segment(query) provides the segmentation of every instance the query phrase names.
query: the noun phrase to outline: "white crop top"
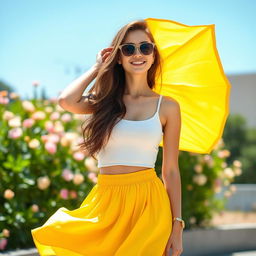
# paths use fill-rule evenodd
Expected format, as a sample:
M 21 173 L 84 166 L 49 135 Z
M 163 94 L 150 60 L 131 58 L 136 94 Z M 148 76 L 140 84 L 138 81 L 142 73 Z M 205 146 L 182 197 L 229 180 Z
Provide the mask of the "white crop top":
M 160 95 L 157 106 L 157 109 L 154 115 L 150 118 L 143 120 L 130 120 L 122 119 L 114 126 L 108 142 L 105 147 L 100 150 L 97 155 L 98 164 L 98 168 L 106 166 L 118 165 L 139 166 L 154 168 L 159 148 L 159 145 L 162 139 L 163 134 L 161 122 L 159 116 L 159 111 L 162 95 Z

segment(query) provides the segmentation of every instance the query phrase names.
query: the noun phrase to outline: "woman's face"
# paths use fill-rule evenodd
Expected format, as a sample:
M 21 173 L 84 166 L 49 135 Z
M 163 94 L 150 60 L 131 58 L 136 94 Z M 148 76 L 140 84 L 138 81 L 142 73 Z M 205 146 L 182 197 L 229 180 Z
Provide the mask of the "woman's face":
M 151 66 L 154 62 L 154 51 L 149 55 L 143 55 L 137 48 L 133 56 L 125 56 L 120 52 L 118 63 L 121 64 L 126 72 L 136 74 L 147 72 L 150 68 Z M 133 31 L 130 31 L 122 44 L 127 43 L 133 43 L 137 45 L 139 48 L 139 43 L 144 42 L 152 42 L 145 32 L 141 30 L 137 30 Z M 144 64 L 140 65 L 131 64 L 134 62 L 141 62 L 139 61 L 145 62 Z

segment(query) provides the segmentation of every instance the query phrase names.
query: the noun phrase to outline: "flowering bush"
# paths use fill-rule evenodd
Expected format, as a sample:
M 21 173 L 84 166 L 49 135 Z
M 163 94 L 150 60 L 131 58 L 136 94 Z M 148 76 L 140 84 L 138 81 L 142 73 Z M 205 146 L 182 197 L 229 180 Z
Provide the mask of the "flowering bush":
M 0 91 L 0 98 L 0 184 L 0 250 L 6 250 L 12 248 L 24 248 L 34 246 L 30 230 L 43 224 L 48 218 L 52 214 L 59 208 L 64 206 L 71 210 L 79 207 L 85 197 L 97 181 L 97 167 L 94 159 L 86 156 L 85 152 L 80 152 L 77 145 L 82 141 L 82 135 L 80 135 L 80 125 L 82 120 L 82 116 L 65 112 L 57 103 L 55 99 L 49 100 L 20 100 L 18 95 L 13 93 L 8 94 L 6 91 Z
M 221 138 L 213 151 L 209 154 L 198 154 L 184 151 L 180 151 L 179 160 L 182 188 L 182 216 L 186 223 L 186 228 L 201 227 L 210 226 L 210 222 L 215 212 L 221 212 L 224 208 L 228 198 L 236 191 L 236 187 L 233 183 L 235 176 L 241 175 L 242 171 L 242 166 L 240 161 L 234 160 L 231 166 L 227 166 L 226 159 L 230 156 L 230 151 L 224 148 L 224 142 Z M 218 197 L 218 193 L 220 193 L 225 186 L 224 198 Z M 158 159 L 159 164 L 162 159 Z M 162 154 L 160 151 L 160 157 Z
M 79 151 L 77 145 L 83 140 L 80 124 L 84 117 L 66 112 L 57 104 L 55 99 L 49 100 L 20 100 L 18 95 L 14 93 L 9 94 L 5 91 L 0 91 L 0 98 L 0 183 L 0 250 L 33 247 L 34 245 L 30 230 L 41 225 L 60 207 L 65 207 L 71 210 L 76 208 L 80 205 L 97 181 L 98 168 L 94 159 Z M 211 155 L 203 155 L 185 152 L 180 152 L 180 168 L 182 179 L 182 212 L 188 228 L 195 226 L 205 225 L 212 215 L 213 211 L 222 209 L 224 204 L 223 200 L 218 200 L 213 196 L 221 191 L 222 186 L 228 186 L 235 176 L 241 175 L 241 165 L 240 161 L 235 161 L 231 167 L 226 166 L 225 158 L 229 155 L 229 151 L 223 149 L 223 143 L 221 140 Z M 156 170 L 160 176 L 162 149 L 161 147 L 156 165 Z M 224 196 L 228 197 L 236 190 L 232 184 Z

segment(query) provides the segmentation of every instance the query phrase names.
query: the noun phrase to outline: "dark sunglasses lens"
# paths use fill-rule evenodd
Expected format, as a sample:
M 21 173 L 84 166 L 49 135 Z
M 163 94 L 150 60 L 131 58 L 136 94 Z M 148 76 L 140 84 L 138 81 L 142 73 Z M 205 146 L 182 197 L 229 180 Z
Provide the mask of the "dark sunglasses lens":
M 148 55 L 152 53 L 153 49 L 153 44 L 148 43 L 144 43 L 140 45 L 140 49 L 141 51 L 144 55 Z
M 125 56 L 129 56 L 133 55 L 133 54 L 135 50 L 135 46 L 133 45 L 123 45 L 122 47 L 122 51 Z

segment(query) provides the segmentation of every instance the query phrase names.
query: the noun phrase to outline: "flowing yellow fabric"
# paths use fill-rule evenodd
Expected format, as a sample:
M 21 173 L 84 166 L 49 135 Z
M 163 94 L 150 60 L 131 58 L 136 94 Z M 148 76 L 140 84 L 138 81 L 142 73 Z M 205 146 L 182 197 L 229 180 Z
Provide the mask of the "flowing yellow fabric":
M 162 87 L 161 84 L 161 76 L 157 78 L 155 91 L 165 96 L 169 96 L 179 102 L 180 106 L 182 123 L 181 130 L 179 148 L 181 150 L 199 153 L 210 153 L 222 135 L 224 127 L 229 111 L 229 98 L 231 85 L 225 75 L 222 66 L 216 47 L 215 37 L 214 24 L 209 25 L 191 26 L 185 25 L 174 21 L 151 18 L 146 18 L 147 25 L 154 38 L 157 47 L 160 53 L 162 62 Z M 160 146 L 164 145 L 162 140 Z
M 98 181 L 84 200 L 78 209 L 73 210 L 69 210 L 64 207 L 59 208 L 47 221 L 44 225 L 31 230 L 33 239 L 40 255 L 77 256 L 129 256 L 133 255 L 140 256 L 164 256 L 164 250 L 172 230 L 172 216 L 171 207 L 168 195 L 163 183 L 156 173 L 154 168 L 147 168 L 147 169 L 135 172 L 122 174 L 98 174 Z

